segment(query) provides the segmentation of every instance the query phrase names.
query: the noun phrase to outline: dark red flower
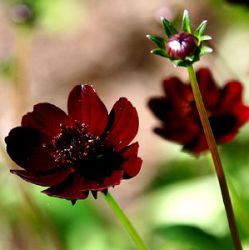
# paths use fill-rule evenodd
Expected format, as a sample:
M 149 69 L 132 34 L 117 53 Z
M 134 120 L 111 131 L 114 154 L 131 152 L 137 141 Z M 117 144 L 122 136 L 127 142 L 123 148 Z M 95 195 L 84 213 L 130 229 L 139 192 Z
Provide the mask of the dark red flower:
M 136 110 L 126 98 L 121 98 L 116 102 L 109 115 L 105 106 L 99 98 L 92 87 L 88 85 L 77 85 L 71 92 L 68 99 L 68 115 L 63 111 L 54 105 L 47 103 L 42 103 L 35 105 L 33 111 L 23 116 L 21 126 L 11 130 L 9 134 L 5 139 L 7 146 L 7 151 L 13 161 L 17 163 L 23 170 L 11 170 L 11 172 L 32 183 L 43 186 L 50 187 L 42 192 L 48 195 L 71 200 L 84 199 L 88 196 L 90 190 L 96 198 L 98 190 L 105 192 L 111 187 L 120 184 L 121 180 L 133 177 L 140 171 L 142 160 L 137 156 L 138 150 L 138 142 L 129 145 L 137 133 L 138 127 L 138 118 Z
M 161 127 L 155 128 L 155 132 L 162 137 L 169 140 L 183 145 L 183 149 L 198 154 L 208 149 L 208 147 L 199 117 L 190 85 L 182 83 L 180 79 L 176 77 L 172 77 L 163 81 L 163 86 L 166 96 L 161 97 L 151 98 L 149 102 L 149 106 L 155 116 L 161 120 Z M 219 87 L 215 82 L 210 71 L 206 68 L 202 68 L 197 73 L 197 77 L 205 106 L 208 114 L 210 123 L 215 137 L 218 144 L 227 143 L 233 140 L 241 126 L 249 120 L 249 107 L 244 105 L 242 101 L 242 84 L 237 81 L 231 81 L 226 83 L 224 87 Z

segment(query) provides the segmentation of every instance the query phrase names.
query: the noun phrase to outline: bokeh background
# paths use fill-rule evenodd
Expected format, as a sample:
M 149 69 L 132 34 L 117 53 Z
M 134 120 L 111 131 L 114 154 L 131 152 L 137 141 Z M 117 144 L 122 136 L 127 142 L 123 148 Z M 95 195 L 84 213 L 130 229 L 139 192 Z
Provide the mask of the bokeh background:
M 50 102 L 65 109 L 68 93 L 75 84 L 84 83 L 94 84 L 96 90 L 109 109 L 119 97 L 126 96 L 138 110 L 140 121 L 140 129 L 136 138 L 140 145 L 140 154 L 143 159 L 143 166 L 139 175 L 134 179 L 122 182 L 120 186 L 111 191 L 133 222 L 152 250 L 232 250 L 228 227 L 217 181 L 209 153 L 197 158 L 182 152 L 180 146 L 163 140 L 152 133 L 152 128 L 158 123 L 146 106 L 149 97 L 161 94 L 161 80 L 171 75 L 176 75 L 186 81 L 187 75 L 184 69 L 172 67 L 170 63 L 149 53 L 153 46 L 146 38 L 146 34 L 162 34 L 160 19 L 162 15 L 178 24 L 184 9 L 189 9 L 194 27 L 204 19 L 208 20 L 208 34 L 214 38 L 210 43 L 214 50 L 213 54 L 204 57 L 196 64 L 196 68 L 204 66 L 210 67 L 217 81 L 221 86 L 226 80 L 239 79 L 244 85 L 244 100 L 249 106 L 249 5 L 247 0 L 243 1 L 207 0 L 152 0 L 52 0 L 0 0 L 0 183 L 0 250 L 7 250 L 129 250 L 136 249 L 129 237 L 123 229 L 101 196 L 96 200 L 90 197 L 86 200 L 80 201 L 73 207 L 69 201 L 48 197 L 40 192 L 42 188 L 29 184 L 10 174 L 9 169 L 15 167 L 6 154 L 4 139 L 10 129 L 20 124 L 22 115 L 31 110 L 33 105 L 39 102 Z M 228 178 L 244 249 L 249 249 L 249 124 L 243 127 L 234 142 L 220 147 L 222 158 Z

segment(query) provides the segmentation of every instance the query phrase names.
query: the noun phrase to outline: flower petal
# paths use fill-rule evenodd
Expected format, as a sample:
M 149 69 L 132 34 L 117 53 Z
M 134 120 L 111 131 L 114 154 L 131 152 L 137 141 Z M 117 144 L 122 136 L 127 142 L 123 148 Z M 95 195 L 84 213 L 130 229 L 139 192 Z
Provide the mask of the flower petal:
M 133 177 L 137 175 L 140 171 L 142 163 L 142 159 L 138 157 L 137 158 L 131 159 L 125 162 L 122 167 L 123 167 L 124 171 L 124 175 L 123 177 L 124 179 L 128 179 Z
M 197 155 L 204 152 L 204 151 L 208 150 L 209 147 L 208 146 L 204 133 L 200 133 L 199 136 L 197 136 L 191 141 L 183 146 L 183 150 L 189 151 Z
M 11 172 L 12 173 L 17 175 L 23 179 L 34 184 L 42 186 L 52 186 L 57 185 L 64 181 L 72 172 L 72 169 L 68 168 L 57 168 L 56 171 L 52 171 L 44 173 L 34 173 L 23 170 L 10 170 Z
M 121 170 L 116 170 L 114 171 L 113 171 L 112 175 L 105 178 L 103 182 L 102 181 L 101 186 L 105 189 L 110 188 L 108 187 L 119 185 L 121 181 L 123 178 L 123 171 Z
M 220 102 L 220 109 L 223 110 L 227 111 L 227 109 L 230 109 L 234 107 L 234 106 L 242 103 L 242 93 L 243 87 L 241 83 L 240 82 L 232 81 L 230 82 L 228 82 L 222 90 L 222 96 Z
M 220 90 L 217 84 L 216 84 L 210 71 L 208 68 L 202 68 L 197 71 L 197 78 L 199 85 L 200 90 L 202 95 L 205 106 L 207 109 L 216 108 L 220 99 Z
M 36 105 L 35 105 L 32 112 L 30 112 L 23 116 L 22 121 L 22 126 L 27 127 L 29 127 L 37 130 L 45 135 L 49 137 L 52 137 L 56 135 L 60 132 L 60 125 L 61 123 L 65 123 L 67 119 L 67 116 L 64 111 L 63 111 L 54 105 L 47 103 L 40 103 Z
M 9 134 L 5 139 L 7 146 L 7 151 L 12 160 L 16 163 L 21 167 L 27 170 L 36 171 L 44 171 L 55 167 L 55 164 L 53 160 L 50 156 L 45 147 L 42 146 L 45 141 L 44 136 L 39 133 L 38 131 L 31 128 L 23 127 L 17 127 L 12 129 Z
M 129 101 L 125 98 L 120 98 L 115 104 L 109 116 L 109 120 L 110 122 L 108 126 L 108 132 L 105 141 L 109 144 L 115 147 L 117 151 L 121 150 L 131 142 L 137 133 L 138 129 L 138 122 L 139 124 L 137 112 L 136 110 Z
M 139 144 L 136 142 L 125 148 L 123 152 L 122 153 L 122 157 L 125 159 L 123 165 L 122 163 L 122 167 L 124 171 L 124 176 L 122 176 L 126 179 L 131 178 L 137 175 L 139 172 L 141 168 L 142 162 L 141 158 L 137 157 Z
M 125 160 L 133 158 L 136 158 L 137 157 L 139 145 L 138 142 L 136 142 L 130 145 L 125 148 L 124 149 L 121 154 L 122 154 L 122 158 Z
M 187 144 L 191 142 L 198 132 L 199 132 L 200 128 L 197 127 L 197 130 L 192 130 L 189 126 L 188 128 L 188 124 L 185 124 L 185 125 L 173 127 L 170 128 L 166 126 L 161 128 L 155 128 L 154 131 L 155 133 L 168 140 L 181 144 Z
M 168 99 L 176 105 L 182 105 L 182 102 L 186 102 L 187 101 L 189 102 L 190 99 L 193 100 L 193 95 L 191 89 L 192 88 L 188 85 L 183 83 L 179 78 L 175 77 L 171 77 L 169 78 L 164 80 L 163 83 L 164 90 L 167 98 Z
M 164 120 L 167 119 L 168 111 L 169 113 L 172 109 L 173 108 L 171 102 L 164 97 L 154 97 L 149 100 L 148 105 L 149 107 L 156 117 L 162 121 L 166 121 Z
M 97 95 L 94 89 L 90 85 L 84 84 L 86 85 L 78 85 L 70 92 L 68 100 L 68 110 L 69 116 L 72 121 L 80 121 L 86 125 L 89 133 L 94 134 L 92 135 L 98 136 L 102 134 L 106 127 L 108 120 L 108 113 L 106 107 Z
M 72 174 L 63 182 L 58 185 L 54 186 L 42 191 L 44 193 L 50 196 L 61 198 L 70 199 L 70 200 L 79 199 L 83 199 L 87 198 L 89 192 L 80 189 L 81 178 L 79 174 L 75 173 L 77 174 Z

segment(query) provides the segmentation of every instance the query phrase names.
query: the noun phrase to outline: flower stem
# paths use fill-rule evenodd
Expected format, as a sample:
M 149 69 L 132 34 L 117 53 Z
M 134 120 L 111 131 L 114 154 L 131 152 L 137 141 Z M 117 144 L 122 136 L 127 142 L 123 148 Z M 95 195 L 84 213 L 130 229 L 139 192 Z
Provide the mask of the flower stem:
M 109 192 L 104 196 L 104 197 L 107 202 L 112 209 L 116 216 L 117 216 L 121 223 L 124 227 L 135 243 L 138 249 L 141 250 L 148 250 L 148 249 L 136 230 L 130 221 L 121 208 L 116 201 Z
M 237 228 L 234 214 L 231 200 L 225 175 L 219 154 L 214 136 L 209 122 L 208 117 L 202 98 L 198 84 L 195 72 L 192 65 L 187 68 L 188 70 L 191 85 L 196 104 L 199 114 L 202 125 L 206 138 L 212 157 L 216 172 L 219 183 L 224 204 L 231 234 L 235 250 L 242 250 L 242 247 L 239 234 Z

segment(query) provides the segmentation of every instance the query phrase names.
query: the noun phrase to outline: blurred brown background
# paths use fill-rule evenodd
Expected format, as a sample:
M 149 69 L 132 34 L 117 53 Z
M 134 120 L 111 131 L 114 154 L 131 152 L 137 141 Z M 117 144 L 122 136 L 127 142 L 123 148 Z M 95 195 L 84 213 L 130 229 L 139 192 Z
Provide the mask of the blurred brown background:
M 196 67 L 210 66 L 215 77 L 220 84 L 231 78 L 239 78 L 245 85 L 245 99 L 248 103 L 249 61 L 249 49 L 248 45 L 249 37 L 249 9 L 242 5 L 232 5 L 220 0 L 187 1 L 173 0 L 107 0 L 103 1 L 91 0 L 83 0 L 43 1 L 35 7 L 40 11 L 34 24 L 29 25 L 16 19 L 16 6 L 20 1 L 0 1 L 0 66 L 1 70 L 0 81 L 0 139 L 4 148 L 4 138 L 12 127 L 20 125 L 22 115 L 31 110 L 33 105 L 39 102 L 50 102 L 57 105 L 65 110 L 68 93 L 75 84 L 84 83 L 93 84 L 97 92 L 109 109 L 119 97 L 124 96 L 128 98 L 138 110 L 140 121 L 140 129 L 136 138 L 140 145 L 140 154 L 143 159 L 143 167 L 141 173 L 135 178 L 121 184 L 114 192 L 124 208 L 136 217 L 141 205 L 139 195 L 144 192 L 156 174 L 160 163 L 181 157 L 180 146 L 164 141 L 152 133 L 152 129 L 157 122 L 148 109 L 147 102 L 149 97 L 160 94 L 162 78 L 172 75 L 177 75 L 183 79 L 187 79 L 186 71 L 180 68 L 174 68 L 167 60 L 150 54 L 153 44 L 145 38 L 146 34 L 162 34 L 162 29 L 159 17 L 164 16 L 178 24 L 184 9 L 189 10 L 194 28 L 204 19 L 208 19 L 208 26 L 207 33 L 213 37 L 210 45 L 214 48 L 214 54 L 203 57 Z M 40 240 L 33 237 L 30 243 L 15 244 L 12 242 L 25 242 L 25 233 L 18 238 L 20 234 L 20 228 L 27 232 L 32 231 L 25 221 L 20 222 L 19 229 L 10 223 L 5 216 L 8 232 L 0 226 L 0 249 L 33 249 Z M 9 176 L 8 168 L 5 157 L 1 155 L 2 184 L 15 182 L 16 177 Z M 17 230 L 17 239 L 9 241 L 13 243 L 1 244 L 1 238 L 9 237 L 11 230 Z M 5 205 L 18 207 L 22 201 L 8 198 Z M 101 248 L 91 246 L 84 248 L 74 248 L 69 244 L 71 249 L 101 250 Z M 14 187 L 9 187 L 6 196 L 14 195 Z M 36 190 L 37 199 L 42 195 Z M 50 206 L 48 197 L 46 206 Z M 40 246 L 40 249 L 55 249 L 53 248 L 44 248 Z

